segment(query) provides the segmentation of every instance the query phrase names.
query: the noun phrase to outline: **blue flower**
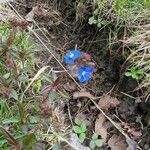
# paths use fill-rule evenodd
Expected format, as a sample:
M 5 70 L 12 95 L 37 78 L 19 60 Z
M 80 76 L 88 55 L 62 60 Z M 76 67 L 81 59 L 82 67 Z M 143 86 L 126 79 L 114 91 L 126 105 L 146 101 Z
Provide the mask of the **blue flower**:
M 65 56 L 64 57 L 65 63 L 67 64 L 71 64 L 72 63 L 80 57 L 81 55 L 80 51 L 76 50 L 72 50 L 68 52 L 67 52 Z
M 91 77 L 91 75 L 93 71 L 93 69 L 89 67 L 79 67 L 77 72 L 77 76 L 80 83 L 84 83 L 84 82 L 89 80 Z

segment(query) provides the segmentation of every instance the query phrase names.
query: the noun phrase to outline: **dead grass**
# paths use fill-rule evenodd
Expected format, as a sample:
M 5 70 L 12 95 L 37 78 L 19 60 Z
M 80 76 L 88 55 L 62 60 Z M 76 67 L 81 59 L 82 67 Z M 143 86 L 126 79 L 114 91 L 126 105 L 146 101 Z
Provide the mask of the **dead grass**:
M 139 26 L 138 27 L 138 31 L 137 31 L 135 36 L 131 37 L 125 41 L 125 44 L 138 47 L 134 50 L 133 51 L 129 57 L 132 63 L 132 66 L 136 67 L 140 69 L 144 72 L 144 77 L 140 83 L 138 88 L 136 89 L 143 89 L 144 95 L 147 97 L 146 100 L 149 98 L 150 94 L 150 24 L 145 24 L 147 25 Z

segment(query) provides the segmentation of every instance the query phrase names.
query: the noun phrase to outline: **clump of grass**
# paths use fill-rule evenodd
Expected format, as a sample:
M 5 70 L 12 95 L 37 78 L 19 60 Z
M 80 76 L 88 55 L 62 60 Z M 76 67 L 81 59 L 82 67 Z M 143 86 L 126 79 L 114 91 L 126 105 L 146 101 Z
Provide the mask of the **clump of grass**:
M 131 62 L 131 66 L 128 66 L 127 70 L 126 75 L 131 77 L 139 82 L 139 85 L 137 89 L 143 89 L 144 95 L 148 96 L 146 97 L 147 100 L 150 95 L 150 42 L 149 38 L 150 34 L 150 23 L 149 25 L 150 19 L 150 1 L 148 0 L 123 0 L 125 1 L 119 0 L 110 1 L 104 0 L 97 0 L 95 5 L 96 6 L 92 16 L 89 19 L 89 24 L 91 25 L 95 25 L 101 29 L 107 27 L 110 29 L 110 41 L 109 45 L 112 46 L 113 44 L 111 43 L 118 43 L 121 36 L 122 37 L 123 35 L 123 39 L 128 39 L 126 40 L 120 40 L 125 43 L 124 46 L 128 48 L 132 46 L 132 50 L 128 56 L 123 56 L 126 57 Z M 111 29 L 112 24 L 113 25 L 113 29 Z M 125 33 L 121 33 L 124 30 Z M 124 48 L 123 46 L 123 50 L 124 52 Z M 126 38 L 129 37 L 130 35 L 130 38 Z M 119 35 L 122 34 L 122 36 Z
M 128 0 L 123 0 L 125 1 L 120 0 L 116 0 L 109 2 L 111 1 L 103 0 L 98 0 L 96 1 L 97 6 L 93 12 L 93 17 L 95 17 L 95 19 L 104 19 L 108 21 L 109 23 L 107 24 L 111 24 L 113 23 L 117 25 L 123 25 L 125 24 L 132 25 L 138 22 L 139 23 L 144 20 L 146 21 L 148 19 L 149 21 L 149 14 L 146 12 L 150 9 L 148 9 L 150 6 L 150 2 L 147 0 L 132 0 L 134 1 Z M 94 4 L 95 6 L 95 3 Z
M 143 77 L 144 78 L 140 79 L 139 87 L 136 89 L 143 89 L 144 95 L 147 97 L 146 100 L 149 98 L 150 94 L 150 43 L 149 39 L 150 33 L 150 24 L 146 24 L 148 25 L 138 26 L 137 27 L 137 31 L 135 35 L 132 35 L 129 39 L 125 41 L 125 44 L 136 47 L 136 49 L 131 51 L 131 55 L 128 58 L 128 60 L 130 60 L 132 64 L 130 67 L 135 67 L 142 71 L 143 73 Z

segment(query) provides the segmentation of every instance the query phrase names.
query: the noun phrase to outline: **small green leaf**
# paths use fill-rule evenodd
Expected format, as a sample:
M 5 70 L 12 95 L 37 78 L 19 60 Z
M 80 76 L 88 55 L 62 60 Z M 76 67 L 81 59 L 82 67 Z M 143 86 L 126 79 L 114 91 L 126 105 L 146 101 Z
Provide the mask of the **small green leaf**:
M 4 124 L 17 123 L 20 121 L 20 120 L 18 116 L 16 116 L 6 119 L 5 119 L 1 122 Z
M 16 90 L 12 89 L 10 93 L 9 98 L 15 98 L 13 99 L 18 100 L 18 95 Z
M 137 70 L 137 74 L 141 75 L 145 73 L 141 70 Z
M 37 116 L 29 116 L 29 120 L 31 124 L 37 123 L 39 121 L 39 117 Z
M 6 74 L 2 76 L 6 79 L 8 79 L 10 77 L 10 73 L 6 73 Z
M 103 144 L 103 140 L 102 139 L 99 139 L 95 140 L 95 143 L 97 147 L 101 147 Z
M 138 74 L 132 74 L 132 78 L 138 80 L 139 78 Z
M 92 139 L 90 142 L 90 148 L 93 149 L 96 147 L 95 143 Z
M 26 135 L 23 140 L 23 145 L 27 148 L 29 149 L 33 147 L 32 146 L 36 143 L 36 135 L 35 137 L 34 133 L 33 133 Z
M 92 136 L 93 141 L 94 140 L 98 139 L 98 136 L 95 132 Z
M 59 143 L 55 143 L 53 147 L 52 146 L 52 150 L 61 150 L 61 147 Z
M 27 75 L 20 75 L 18 78 L 18 80 L 22 82 L 30 80 L 29 79 Z
M 85 139 L 86 136 L 85 133 L 81 133 L 80 135 L 79 133 L 79 139 L 81 143 L 83 143 Z
M 26 117 L 25 116 L 25 108 L 23 104 L 24 103 L 18 102 L 18 109 L 20 117 L 20 121 L 23 122 L 23 121 Z
M 81 121 L 77 118 L 75 118 L 75 122 L 77 125 L 81 125 Z
M 54 101 L 57 97 L 58 96 L 57 92 L 53 90 L 50 94 L 49 96 L 49 100 L 51 103 L 54 102 Z
M 98 18 L 97 22 L 100 23 L 102 22 L 102 18 Z
M 90 17 L 88 22 L 90 25 L 95 24 L 97 24 L 97 19 L 96 21 L 93 15 L 92 17 Z
M 82 132 L 84 132 L 88 129 L 86 129 L 86 124 L 85 123 L 81 123 L 81 128 Z
M 78 126 L 73 126 L 73 128 L 74 132 L 78 134 L 82 133 L 82 128 Z
M 95 17 L 96 16 L 99 14 L 99 8 L 95 9 L 93 13 Z
M 129 77 L 133 75 L 132 74 L 131 72 L 127 72 L 126 71 L 125 76 Z
M 100 21 L 97 25 L 98 28 L 101 28 L 102 25 Z
M 59 93 L 64 99 L 68 101 L 70 97 L 68 93 L 64 90 L 63 91 L 59 91 Z
M 41 86 L 42 86 L 41 81 L 42 80 L 36 80 L 33 85 L 34 88 L 38 90 L 40 90 Z

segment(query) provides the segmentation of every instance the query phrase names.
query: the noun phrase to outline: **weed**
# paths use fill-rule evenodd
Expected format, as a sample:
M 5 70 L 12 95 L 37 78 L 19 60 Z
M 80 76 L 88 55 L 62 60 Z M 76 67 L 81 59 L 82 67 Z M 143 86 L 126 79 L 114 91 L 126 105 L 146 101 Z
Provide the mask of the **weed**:
M 125 74 L 126 76 L 131 77 L 132 77 L 132 78 L 137 80 L 142 79 L 143 75 L 144 77 L 144 72 L 141 70 L 137 68 L 133 67 L 132 67 L 129 69 L 128 70 Z
M 92 136 L 92 138 L 90 142 L 90 147 L 91 149 L 95 149 L 95 147 L 101 147 L 103 144 L 103 140 L 98 138 L 98 136 L 95 132 Z
M 102 18 L 95 19 L 95 17 L 93 16 L 89 18 L 89 22 L 87 22 L 91 25 L 95 25 L 99 28 L 103 27 L 101 26 L 106 26 L 108 24 L 107 20 L 106 20 Z
M 63 135 L 61 129 L 65 130 L 63 113 L 59 111 L 58 106 L 53 107 L 53 105 L 58 96 L 66 99 L 66 95 L 62 90 L 58 90 L 57 88 L 60 82 L 59 78 L 53 81 L 44 72 L 48 67 L 47 66 L 42 68 L 37 72 L 37 67 L 36 63 L 38 63 L 35 57 L 35 47 L 31 41 L 31 36 L 29 32 L 26 32 L 27 23 L 23 20 L 17 21 L 19 20 L 12 19 L 7 22 L 0 22 L 0 86 L 0 121 L 1 125 L 0 130 L 0 145 L 1 149 L 13 149 L 22 147 L 25 149 L 31 149 L 35 146 L 37 150 L 44 143 L 37 144 L 37 141 L 44 140 L 48 146 L 48 147 L 52 146 L 56 142 L 58 142 L 57 134 Z M 48 131 L 49 123 L 53 130 L 50 134 Z M 59 131 L 56 135 L 54 130 Z M 46 121 L 46 116 L 49 116 L 47 120 Z M 55 140 L 51 139 L 53 136 Z M 58 118 L 59 115 L 62 118 Z
M 73 126 L 74 133 L 75 132 L 77 134 L 78 134 L 80 142 L 83 143 L 86 137 L 86 130 L 87 132 L 86 124 L 80 121 L 79 119 L 75 118 L 75 124 L 77 125 Z

